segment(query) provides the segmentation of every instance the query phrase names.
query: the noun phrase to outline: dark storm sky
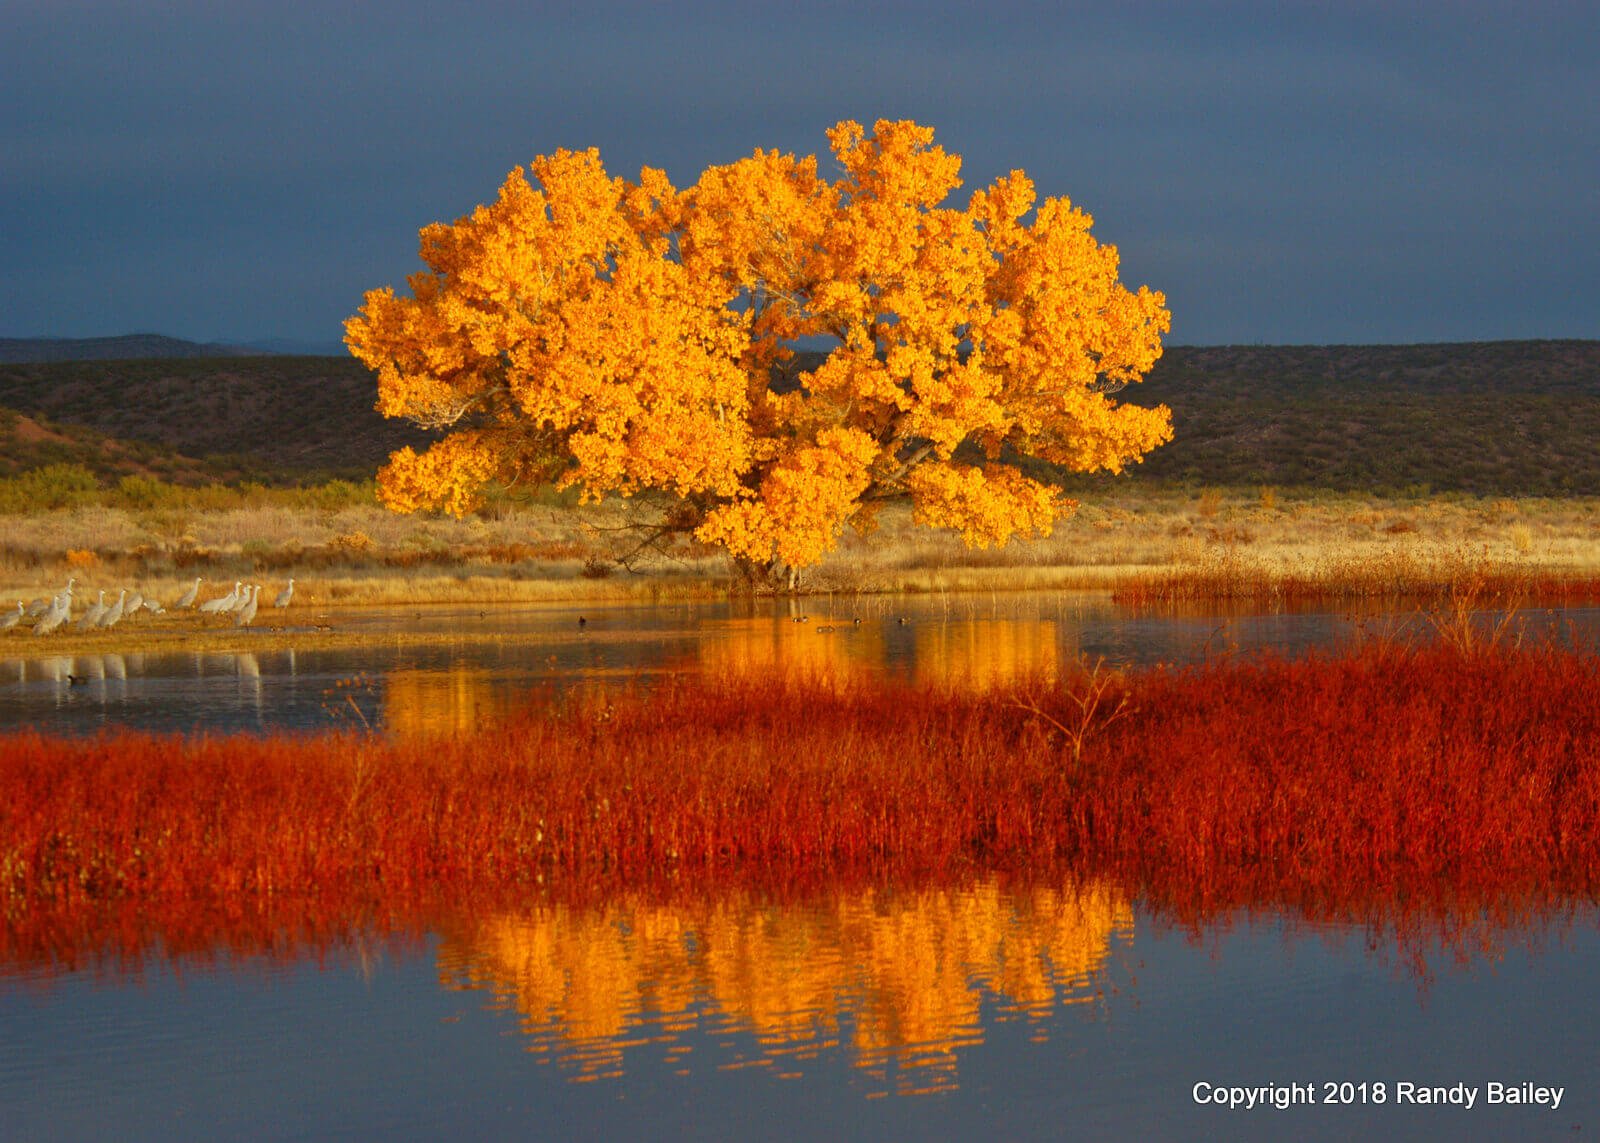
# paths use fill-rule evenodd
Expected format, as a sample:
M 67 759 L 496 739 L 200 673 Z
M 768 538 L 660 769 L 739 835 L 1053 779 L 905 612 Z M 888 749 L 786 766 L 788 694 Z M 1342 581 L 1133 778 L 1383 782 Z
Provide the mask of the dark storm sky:
M 1172 344 L 1394 342 L 1600 336 L 1600 4 L 1291 3 L 1275 4 L 612 4 L 591 8 L 533 4 L 0 0 L 0 336 L 100 336 L 147 329 L 200 340 L 275 337 L 334 342 L 367 288 L 396 285 L 416 267 L 416 230 L 492 198 L 509 168 L 557 148 L 597 148 L 610 171 L 635 178 L 642 164 L 663 167 L 679 186 L 758 147 L 826 154 L 825 128 L 842 119 L 914 118 L 965 159 L 960 197 L 1013 167 L 1027 171 L 1043 195 L 1065 195 L 1094 215 L 1096 236 L 1121 248 L 1124 282 L 1165 290 L 1174 316 Z

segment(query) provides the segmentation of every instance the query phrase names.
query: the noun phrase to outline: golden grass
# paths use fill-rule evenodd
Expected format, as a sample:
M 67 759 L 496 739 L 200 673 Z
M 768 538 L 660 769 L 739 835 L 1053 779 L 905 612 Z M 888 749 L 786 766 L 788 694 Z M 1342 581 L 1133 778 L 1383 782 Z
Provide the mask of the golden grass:
M 1272 597 L 1275 583 L 1293 583 L 1302 595 L 1322 584 L 1335 596 L 1380 594 L 1356 582 L 1449 581 L 1464 561 L 1533 580 L 1600 578 L 1600 499 L 1410 498 L 1295 493 L 1274 489 L 1130 490 L 1088 500 L 1049 537 L 986 551 L 966 549 L 958 535 L 915 527 L 902 506 L 883 511 L 878 529 L 864 537 L 848 532 L 835 552 L 806 574 L 805 588 L 820 592 L 936 592 L 1147 588 L 1154 581 L 1187 581 L 1190 596 Z M 294 575 L 300 600 L 308 607 L 709 598 L 730 590 L 729 566 L 716 551 L 687 549 L 629 572 L 611 562 L 627 543 L 622 507 L 608 505 L 583 511 L 560 505 L 505 505 L 483 518 L 400 516 L 368 504 L 327 510 L 276 504 L 209 512 L 130 511 L 98 506 L 0 519 L 0 606 L 56 591 L 73 574 L 89 592 L 130 587 L 170 602 L 198 574 L 226 589 L 236 579 L 267 584 L 266 596 Z

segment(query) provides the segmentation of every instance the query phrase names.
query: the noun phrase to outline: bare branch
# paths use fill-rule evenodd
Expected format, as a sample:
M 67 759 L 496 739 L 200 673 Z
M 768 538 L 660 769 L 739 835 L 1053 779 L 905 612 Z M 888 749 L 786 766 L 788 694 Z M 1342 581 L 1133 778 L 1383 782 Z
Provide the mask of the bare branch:
M 510 393 L 509 386 L 496 386 L 467 397 L 463 397 L 453 401 L 441 401 L 425 412 L 408 413 L 406 418 L 424 429 L 439 430 L 453 426 L 475 409 L 490 402 L 496 396 Z

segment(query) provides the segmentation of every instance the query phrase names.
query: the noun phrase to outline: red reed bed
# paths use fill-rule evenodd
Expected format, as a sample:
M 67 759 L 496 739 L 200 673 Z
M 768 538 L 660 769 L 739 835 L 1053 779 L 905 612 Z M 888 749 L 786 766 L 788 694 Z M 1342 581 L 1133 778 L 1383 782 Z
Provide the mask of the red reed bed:
M 1192 669 L 1020 685 L 980 696 L 884 684 L 683 683 L 619 698 L 548 705 L 467 738 L 410 743 L 355 736 L 183 739 L 123 733 L 86 741 L 18 734 L 0 738 L 0 902 L 8 944 L 32 924 L 70 930 L 80 912 L 106 909 L 279 908 L 326 925 L 341 911 L 523 893 L 536 886 L 822 882 L 879 875 L 943 876 L 975 867 L 1061 868 L 1112 878 L 1183 917 L 1250 903 L 1286 902 L 1336 912 L 1362 900 L 1403 900 L 1423 886 L 1478 903 L 1527 892 L 1590 895 L 1600 860 L 1600 665 L 1574 650 L 1374 646 L 1345 657 L 1215 663 Z

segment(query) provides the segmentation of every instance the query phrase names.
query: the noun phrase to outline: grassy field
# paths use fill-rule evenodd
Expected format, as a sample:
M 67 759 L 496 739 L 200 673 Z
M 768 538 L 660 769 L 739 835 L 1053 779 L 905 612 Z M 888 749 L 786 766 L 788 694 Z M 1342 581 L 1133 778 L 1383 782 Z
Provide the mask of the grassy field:
M 905 509 L 887 510 L 874 534 L 850 535 L 805 581 L 812 591 L 873 593 L 1086 588 L 1126 593 L 1129 598 L 1171 598 L 1182 583 L 1201 597 L 1271 597 L 1282 594 L 1410 598 L 1438 595 L 1475 577 L 1496 592 L 1575 594 L 1600 590 L 1600 498 L 1374 497 L 1370 495 L 1266 490 L 1144 491 L 1127 484 L 1116 494 L 1091 497 L 1047 539 L 986 551 L 967 550 L 957 535 L 916 528 Z M 642 565 L 638 574 L 620 569 L 614 559 L 626 543 L 621 509 L 609 506 L 582 511 L 560 503 L 505 505 L 464 520 L 395 515 L 347 489 L 267 491 L 224 508 L 82 506 L 0 518 L 0 609 L 53 592 L 74 576 L 79 600 L 129 587 L 170 603 L 198 576 L 218 595 L 236 580 L 265 583 L 264 599 L 295 577 L 297 606 L 316 609 L 372 603 L 483 602 L 655 598 L 721 594 L 731 587 L 727 561 L 716 551 L 693 548 Z

